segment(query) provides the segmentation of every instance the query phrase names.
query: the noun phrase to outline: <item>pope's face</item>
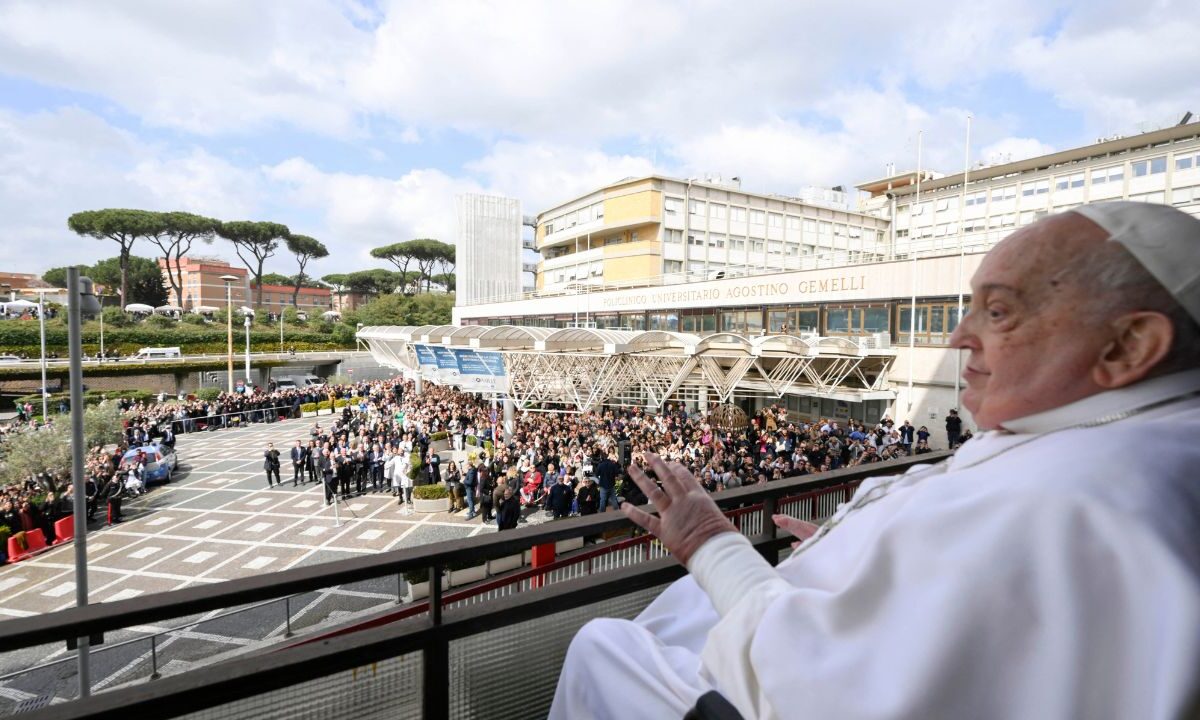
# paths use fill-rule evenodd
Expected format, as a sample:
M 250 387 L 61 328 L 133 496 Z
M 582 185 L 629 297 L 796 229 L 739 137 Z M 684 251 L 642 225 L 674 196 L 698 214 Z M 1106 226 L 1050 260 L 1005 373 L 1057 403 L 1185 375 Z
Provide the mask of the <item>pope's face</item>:
M 952 335 L 951 346 L 968 352 L 963 359 L 966 388 L 961 398 L 980 428 L 993 429 L 1010 420 L 1060 407 L 1102 390 L 1092 381 L 1092 370 L 1109 338 L 1104 327 L 1088 315 L 1089 296 L 1083 287 L 1067 275 L 1075 259 L 1094 248 L 1107 237 L 1101 228 L 1080 215 L 1069 213 L 1044 219 L 1008 237 L 987 254 L 972 280 L 971 310 Z

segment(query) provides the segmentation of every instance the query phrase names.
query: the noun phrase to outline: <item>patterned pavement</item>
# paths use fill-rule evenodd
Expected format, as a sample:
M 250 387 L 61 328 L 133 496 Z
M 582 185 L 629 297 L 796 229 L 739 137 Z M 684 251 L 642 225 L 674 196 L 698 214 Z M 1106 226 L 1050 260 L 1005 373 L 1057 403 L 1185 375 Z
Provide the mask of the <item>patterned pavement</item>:
M 495 527 L 448 514 L 406 514 L 389 493 L 369 494 L 339 504 L 340 527 L 332 506 L 325 506 L 322 487 L 315 482 L 292 488 L 286 452 L 295 439 L 307 439 L 314 417 L 271 424 L 181 436 L 177 443 L 180 465 L 173 481 L 126 505 L 124 522 L 114 526 L 93 525 L 87 545 L 89 598 L 92 603 L 127 599 L 201 583 L 209 583 L 493 531 Z M 158 637 L 158 664 L 169 673 L 213 656 L 282 635 L 287 609 L 275 603 Z M 0 621 L 74 606 L 74 547 L 70 542 L 28 561 L 0 567 Z M 59 659 L 73 659 L 60 645 L 0 655 L 0 712 L 14 709 L 16 702 L 73 695 L 74 660 L 13 678 L 2 675 Z M 397 581 L 383 578 L 302 596 L 289 603 L 294 629 L 327 621 L 396 600 Z M 122 640 L 142 638 L 200 617 L 114 634 L 98 650 L 92 677 L 100 688 L 148 676 L 149 640 L 117 646 Z M 261 466 L 263 449 L 269 441 L 284 454 L 284 485 L 268 490 Z

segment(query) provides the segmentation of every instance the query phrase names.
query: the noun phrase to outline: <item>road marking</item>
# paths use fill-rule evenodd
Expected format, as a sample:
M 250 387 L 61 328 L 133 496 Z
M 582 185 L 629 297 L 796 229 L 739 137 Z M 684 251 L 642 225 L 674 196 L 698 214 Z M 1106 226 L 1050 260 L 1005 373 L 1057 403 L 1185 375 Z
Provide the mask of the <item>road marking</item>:
M 142 592 L 144 591 L 128 588 L 119 591 L 106 599 L 104 602 L 113 602 L 136 597 L 144 593 Z
M 11 577 L 0 581 L 0 591 L 4 591 L 22 583 L 26 582 L 26 578 L 18 577 Z
M 318 504 L 319 501 L 315 500 L 306 500 L 295 503 L 294 507 L 301 508 L 307 508 L 312 506 Z
M 324 534 L 329 529 L 322 526 L 313 526 L 302 531 L 301 535 L 311 537 L 315 537 Z
M 261 533 L 270 528 L 273 527 L 273 523 L 264 522 L 260 522 L 248 527 L 246 530 L 252 533 Z
M 134 559 L 144 559 L 161 551 L 161 548 L 157 547 L 144 547 L 130 554 L 127 556 Z
M 256 498 L 246 502 L 246 505 L 251 506 L 260 506 L 269 502 L 270 502 L 270 498 Z
M 364 510 L 368 507 L 368 503 L 357 503 L 349 505 L 349 509 L 353 511 L 358 512 Z
M 71 592 L 75 589 L 75 583 L 72 581 L 68 581 L 60 584 L 50 589 L 43 592 L 42 595 L 50 597 L 61 597 Z
M 242 566 L 244 569 L 258 570 L 262 569 L 274 562 L 278 558 L 269 556 L 258 556 Z
M 200 522 L 193 526 L 196 530 L 206 530 L 217 526 L 222 523 L 218 520 L 213 520 L 211 519 Z
M 203 563 L 217 555 L 217 552 L 203 551 L 199 551 L 183 559 L 183 562 L 194 564 L 199 564 Z
M 172 522 L 175 518 L 168 516 L 163 516 L 147 522 L 145 524 L 148 526 L 157 526 Z
M 373 529 L 362 532 L 357 538 L 359 540 L 369 541 L 374 540 L 380 537 L 385 533 L 382 530 Z

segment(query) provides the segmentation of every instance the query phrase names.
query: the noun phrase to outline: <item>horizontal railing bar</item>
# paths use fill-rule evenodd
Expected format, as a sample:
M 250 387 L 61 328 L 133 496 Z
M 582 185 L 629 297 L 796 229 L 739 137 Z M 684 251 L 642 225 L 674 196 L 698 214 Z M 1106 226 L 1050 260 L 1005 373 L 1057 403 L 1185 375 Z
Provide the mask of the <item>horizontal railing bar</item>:
M 422 649 L 426 644 L 459 639 L 660 585 L 683 576 L 687 570 L 668 557 L 605 573 L 566 581 L 533 592 L 499 598 L 489 603 L 445 611 L 441 625 L 434 627 L 426 622 L 395 623 L 317 642 L 238 658 L 179 674 L 94 695 L 88 698 L 29 712 L 28 720 L 114 720 L 170 718 L 290 686 Z
M 631 525 L 621 513 L 604 513 L 520 528 L 511 531 L 395 550 L 326 564 L 314 565 L 123 600 L 72 608 L 57 612 L 0 622 L 0 652 L 94 634 L 135 625 L 257 602 L 402 572 L 455 563 L 464 559 L 483 560 L 519 553 L 535 545 L 602 532 Z M 803 476 L 725 491 L 713 497 L 721 507 L 772 497 L 779 497 L 838 485 L 890 471 L 900 473 L 911 465 L 941 460 L 950 453 L 934 454 L 833 471 L 817 477 Z

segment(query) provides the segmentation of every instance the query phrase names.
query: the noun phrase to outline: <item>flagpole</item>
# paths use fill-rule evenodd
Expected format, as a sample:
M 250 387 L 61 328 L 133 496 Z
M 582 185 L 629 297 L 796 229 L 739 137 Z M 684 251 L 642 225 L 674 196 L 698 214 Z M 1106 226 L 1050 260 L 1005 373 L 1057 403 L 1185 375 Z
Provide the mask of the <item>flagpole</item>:
M 963 314 L 964 301 L 963 280 L 965 253 L 965 208 L 966 190 L 969 178 L 970 158 L 970 139 L 972 115 L 968 112 L 966 126 L 966 138 L 964 154 L 964 169 L 960 201 L 959 224 L 959 255 L 957 285 L 958 289 L 957 322 L 961 322 Z M 962 361 L 962 350 L 956 350 L 955 393 L 954 408 L 958 409 L 960 405 Z
M 910 270 L 912 293 L 910 309 L 909 353 L 908 364 L 908 408 L 910 411 L 914 403 L 914 388 L 915 338 L 917 307 L 917 259 L 915 247 L 915 234 L 916 212 L 920 205 L 920 199 L 922 175 L 922 153 L 923 131 L 919 131 L 917 147 L 917 175 L 915 199 L 909 213 L 909 251 L 911 262 Z

